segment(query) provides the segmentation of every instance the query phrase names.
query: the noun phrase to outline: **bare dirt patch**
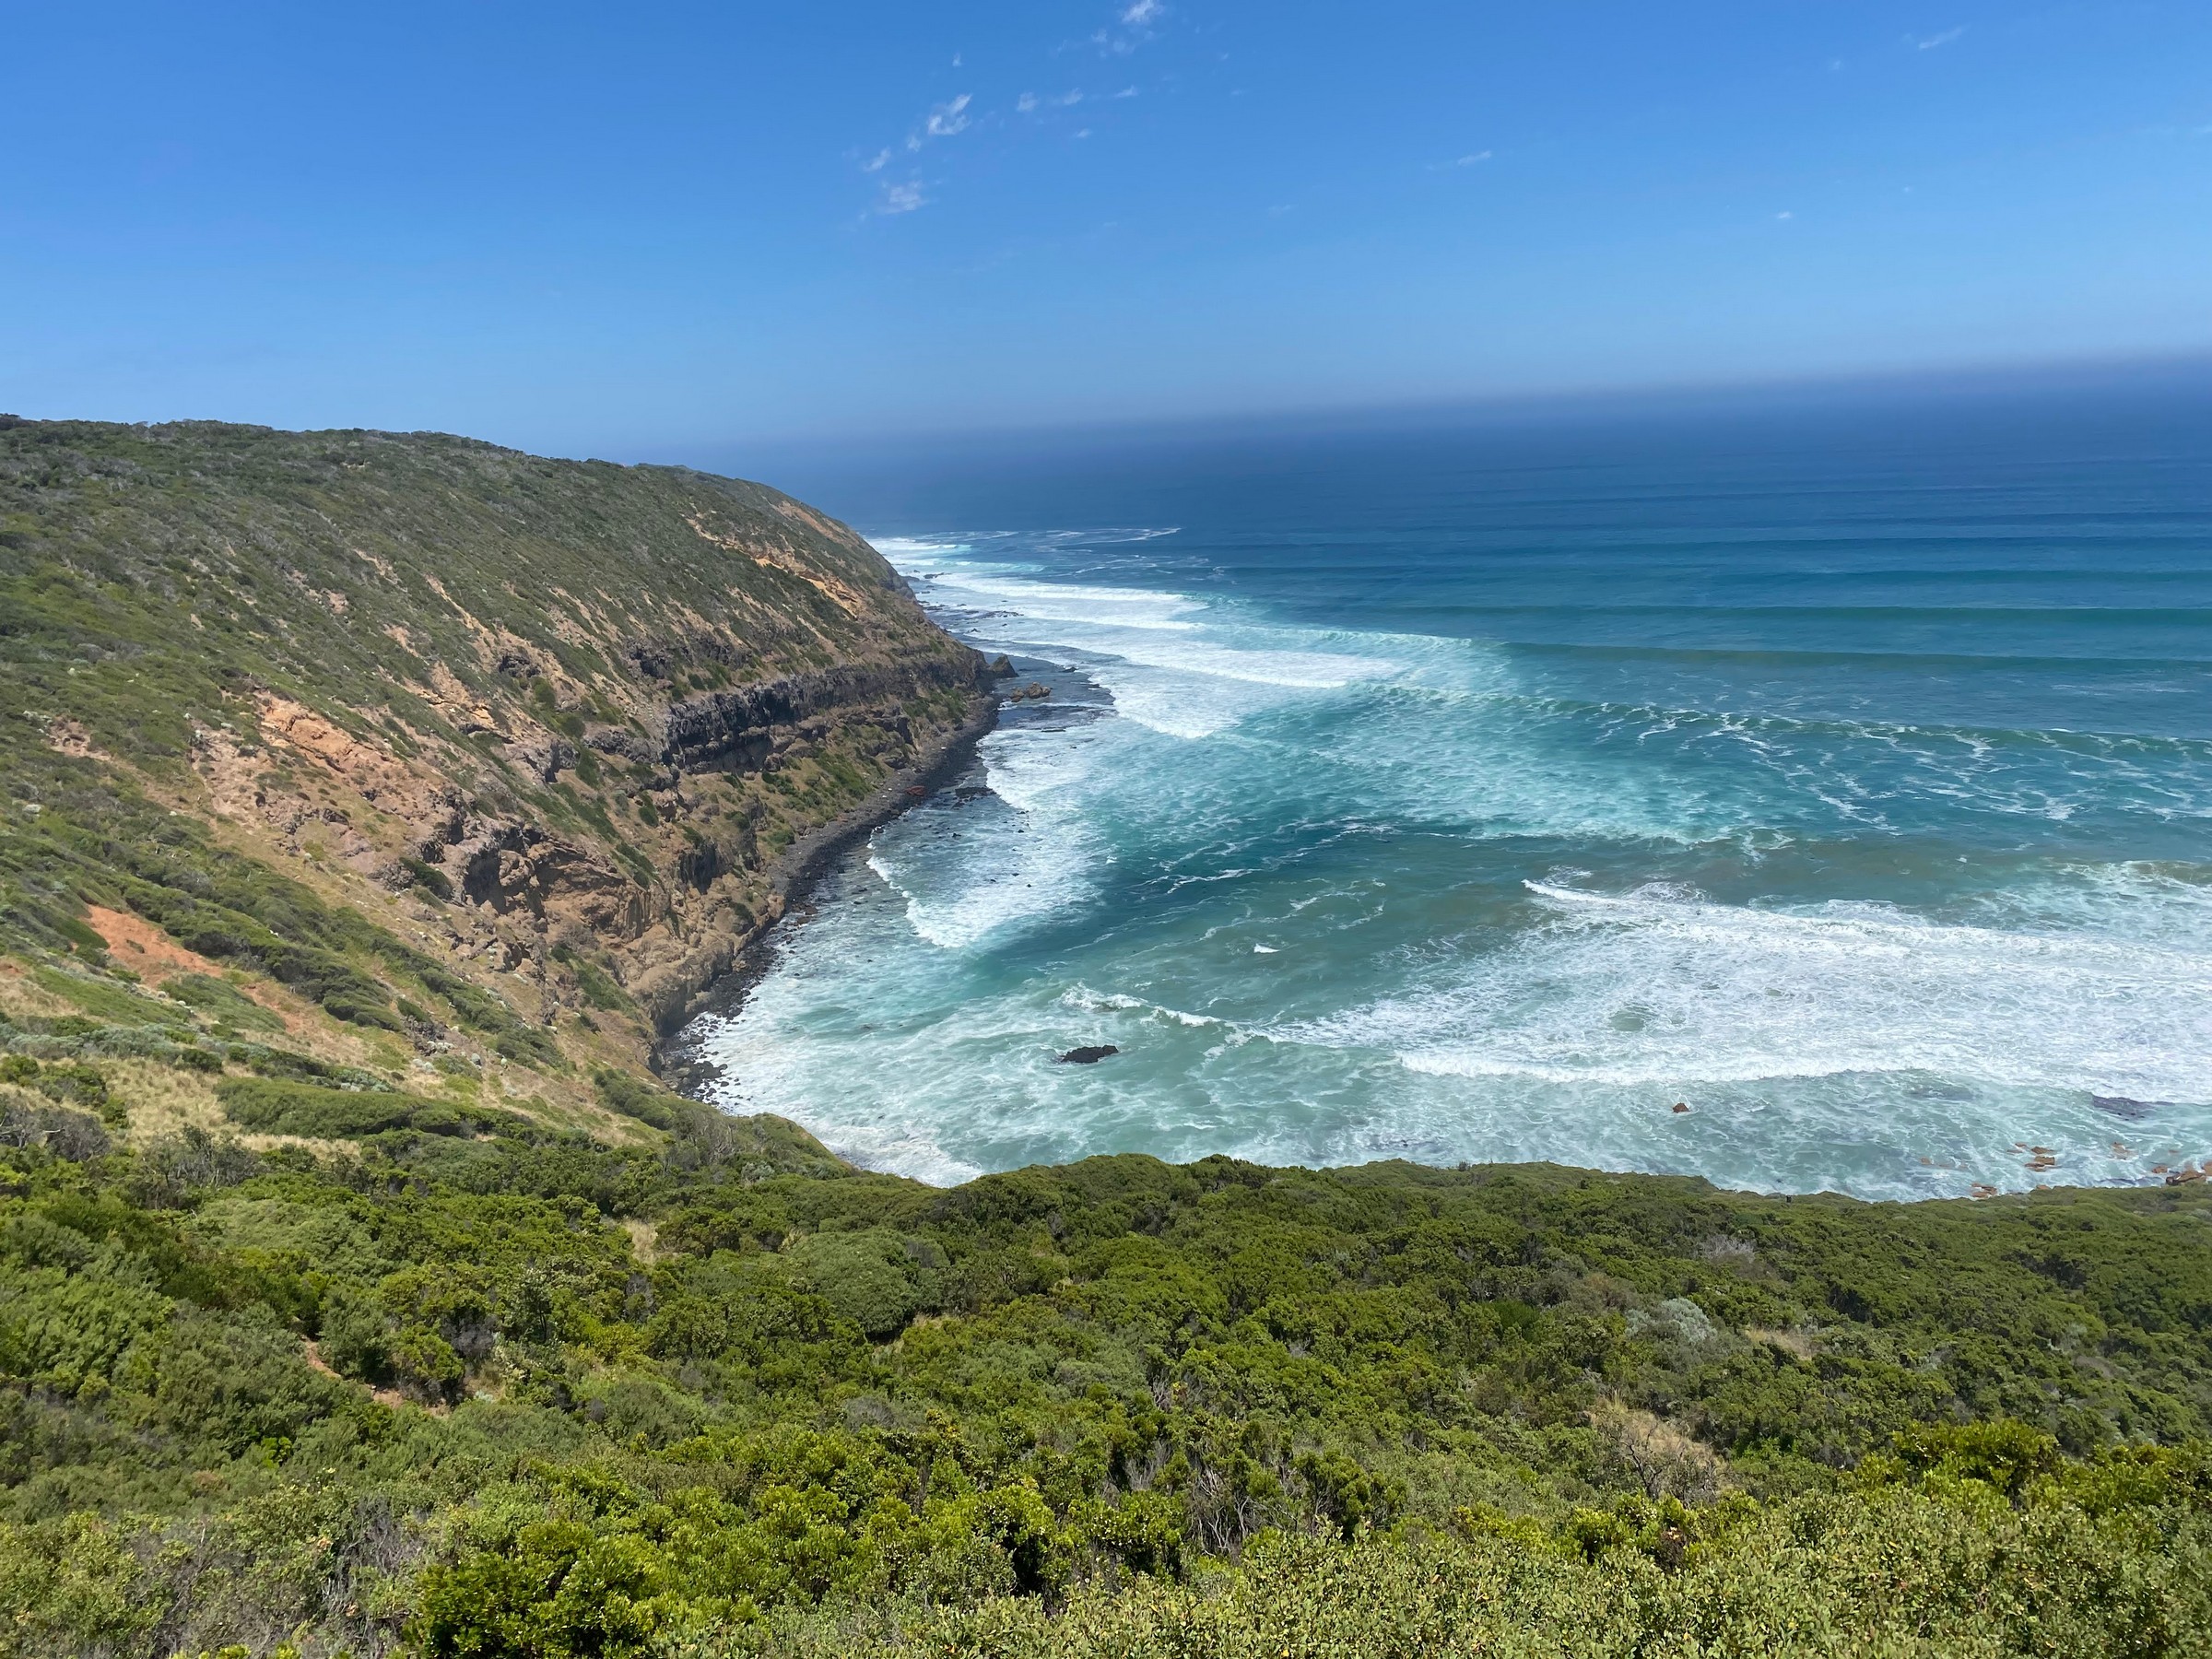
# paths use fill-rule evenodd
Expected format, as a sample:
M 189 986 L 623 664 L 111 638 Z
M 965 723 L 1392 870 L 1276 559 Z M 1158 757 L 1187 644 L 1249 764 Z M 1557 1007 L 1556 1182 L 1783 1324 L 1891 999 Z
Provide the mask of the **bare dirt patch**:
M 73 719 L 65 716 L 55 718 L 46 724 L 46 737 L 48 746 L 59 754 L 77 758 L 108 759 L 94 745 L 86 728 Z
M 140 916 L 89 905 L 87 910 L 87 923 L 100 935 L 114 960 L 155 982 L 187 974 L 226 978 L 222 966 L 187 948 Z M 284 1020 L 288 1031 L 297 1031 L 301 1017 L 272 987 L 249 982 L 236 985 L 240 993 Z
M 367 1386 L 340 1374 L 321 1356 L 317 1343 L 312 1339 L 304 1339 L 302 1345 L 303 1357 L 311 1367 L 327 1376 L 357 1387 Z M 405 1397 L 397 1389 L 369 1387 L 368 1392 L 381 1404 L 395 1409 L 406 1404 Z M 442 1415 L 434 1408 L 434 1414 Z
M 89 905 L 86 912 L 88 924 L 100 935 L 113 959 L 149 979 L 171 973 L 192 973 L 220 977 L 221 966 L 182 946 L 140 916 Z

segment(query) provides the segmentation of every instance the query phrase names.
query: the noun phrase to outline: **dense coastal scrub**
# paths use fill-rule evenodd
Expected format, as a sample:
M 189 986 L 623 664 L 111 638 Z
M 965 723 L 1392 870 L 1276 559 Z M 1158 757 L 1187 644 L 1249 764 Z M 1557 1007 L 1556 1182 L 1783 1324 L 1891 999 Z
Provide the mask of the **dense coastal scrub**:
M 664 1096 L 677 1129 L 653 1151 L 506 1122 L 395 1126 L 258 1152 L 203 1133 L 115 1149 L 94 1114 L 58 1101 L 6 1155 L 0 1309 L 7 1461 L 0 1552 L 0 1653 L 517 1654 L 795 1653 L 1150 1653 L 1796 1651 L 2183 1653 L 2207 1629 L 2212 1194 L 2192 1186 L 1907 1206 L 1723 1194 L 1693 1181 L 1524 1168 L 1289 1171 L 1120 1158 L 989 1177 L 950 1192 L 841 1168 L 787 1125 L 724 1119 Z

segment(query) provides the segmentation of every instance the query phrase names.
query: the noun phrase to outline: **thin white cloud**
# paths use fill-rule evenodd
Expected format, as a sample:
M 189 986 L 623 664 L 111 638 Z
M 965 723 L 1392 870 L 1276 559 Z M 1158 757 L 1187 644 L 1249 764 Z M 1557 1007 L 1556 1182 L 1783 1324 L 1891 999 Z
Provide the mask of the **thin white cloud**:
M 1124 100 L 1138 97 L 1140 93 L 1138 87 L 1133 85 L 1124 88 L 1112 96 L 1117 100 Z
M 1464 168 L 1478 164 L 1492 159 L 1493 152 L 1487 150 L 1464 155 L 1456 159 L 1452 165 L 1457 168 Z
M 1027 90 L 1019 96 L 1015 106 L 1018 113 L 1030 114 L 1044 110 L 1072 107 L 1084 101 L 1085 94 L 1079 89 L 1072 89 L 1063 94 L 1053 95 L 1040 95 Z
M 972 123 L 967 112 L 973 95 L 963 93 L 946 102 L 934 106 L 927 114 L 921 128 L 909 134 L 904 142 L 904 148 L 910 154 L 919 152 L 930 139 L 953 136 L 966 130 Z
M 1116 14 L 1124 34 L 1101 28 L 1090 36 L 1088 42 L 1109 55 L 1124 56 L 1132 54 L 1155 33 L 1155 27 L 1166 18 L 1170 8 L 1164 0 L 1125 0 Z
M 1775 217 L 1778 221 L 1789 221 L 1794 219 L 1794 212 L 1790 210 L 1783 210 L 1777 213 Z
M 971 95 L 964 93 L 948 101 L 933 107 L 924 124 L 924 133 L 928 137 L 943 137 L 954 135 L 965 130 L 971 124 L 965 112 L 972 100 Z
M 1936 49 L 1955 41 L 1963 36 L 1967 30 L 1965 26 L 1958 26 L 1930 36 L 1917 38 L 1908 37 L 1917 50 L 1925 51 Z
M 930 108 L 921 126 L 903 139 L 903 149 L 909 156 L 920 151 L 931 140 L 954 136 L 967 130 L 973 123 L 969 112 L 973 100 L 971 94 L 964 93 Z M 930 199 L 921 180 L 913 177 L 901 182 L 884 182 L 872 210 L 876 215 L 891 216 L 912 212 L 926 205 Z M 859 163 L 863 173 L 881 173 L 898 152 L 887 147 Z

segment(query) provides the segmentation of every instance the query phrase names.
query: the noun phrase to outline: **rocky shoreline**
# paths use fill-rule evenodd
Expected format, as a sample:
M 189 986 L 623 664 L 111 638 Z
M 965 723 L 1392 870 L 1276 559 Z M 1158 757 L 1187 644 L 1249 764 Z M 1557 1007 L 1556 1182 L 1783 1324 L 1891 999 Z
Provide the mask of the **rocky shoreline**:
M 719 1066 L 700 1057 L 685 1035 L 701 1014 L 733 1014 L 775 960 L 780 929 L 806 919 L 813 890 L 846 850 L 945 786 L 967 767 L 982 739 L 996 727 L 1004 703 L 999 693 L 984 691 L 976 712 L 914 765 L 897 772 L 864 802 L 793 842 L 771 862 L 768 874 L 775 906 L 734 952 L 729 966 L 685 1002 L 674 1019 L 664 1023 L 652 1055 L 653 1067 L 667 1085 L 695 1098 L 724 1074 Z

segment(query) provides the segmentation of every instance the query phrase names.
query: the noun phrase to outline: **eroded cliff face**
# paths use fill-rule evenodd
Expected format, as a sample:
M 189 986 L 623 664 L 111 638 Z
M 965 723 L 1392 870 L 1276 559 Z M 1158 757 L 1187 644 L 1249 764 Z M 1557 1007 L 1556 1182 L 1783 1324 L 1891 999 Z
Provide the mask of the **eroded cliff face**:
M 19 624 L 4 672 L 14 707 L 0 752 L 13 792 L 37 810 L 99 774 L 204 826 L 215 845 L 282 872 L 490 993 L 578 1066 L 638 1065 L 699 993 L 782 911 L 778 856 L 907 782 L 988 706 L 982 664 L 929 623 L 898 575 L 846 526 L 763 487 L 675 469 L 549 461 L 444 437 L 18 422 L 0 427 L 0 572 Z M 422 1003 L 419 974 L 388 988 L 418 1050 L 441 1056 L 474 1040 Z
M 555 953 L 599 954 L 655 1034 L 666 1034 L 688 1006 L 783 909 L 775 866 L 778 853 L 928 763 L 979 712 L 979 666 L 971 657 L 933 655 L 902 662 L 840 665 L 674 702 L 629 725 L 589 725 L 576 741 L 542 729 L 506 735 L 510 762 L 537 782 L 572 789 L 581 765 L 621 770 L 631 818 L 607 832 L 556 824 L 517 795 L 464 791 L 432 763 L 413 791 L 391 787 L 392 758 L 361 748 L 301 747 L 276 720 L 262 725 L 405 827 L 395 857 L 386 846 L 355 850 L 363 875 L 406 893 L 453 945 L 534 981 L 548 1016 L 590 1006 L 584 980 Z M 292 818 L 300 802 L 279 797 L 275 818 Z

